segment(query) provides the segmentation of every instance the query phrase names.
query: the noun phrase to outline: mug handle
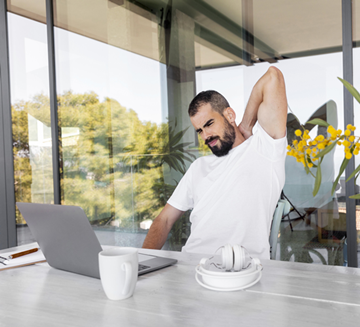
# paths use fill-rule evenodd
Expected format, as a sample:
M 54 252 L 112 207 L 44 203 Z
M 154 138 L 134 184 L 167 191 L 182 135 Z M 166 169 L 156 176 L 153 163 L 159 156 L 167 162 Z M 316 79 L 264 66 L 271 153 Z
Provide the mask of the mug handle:
M 128 262 L 124 262 L 122 266 L 122 269 L 125 270 L 125 283 L 124 288 L 122 294 L 125 295 L 129 293 L 131 284 L 132 274 L 132 265 Z

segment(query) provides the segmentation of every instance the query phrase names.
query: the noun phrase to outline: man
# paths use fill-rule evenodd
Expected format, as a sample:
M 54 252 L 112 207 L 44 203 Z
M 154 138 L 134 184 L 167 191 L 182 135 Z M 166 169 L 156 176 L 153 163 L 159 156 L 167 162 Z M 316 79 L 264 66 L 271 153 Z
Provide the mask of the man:
M 285 181 L 286 132 L 287 104 L 284 80 L 281 72 L 276 67 L 270 67 L 253 88 L 241 123 L 237 126 L 235 122 L 236 115 L 224 97 L 215 91 L 200 92 L 189 105 L 189 114 L 193 126 L 215 155 L 202 157 L 193 162 L 162 211 L 154 221 L 143 244 L 144 248 L 161 249 L 173 225 L 186 210 L 193 209 L 190 218 L 192 224 L 190 236 L 182 251 L 195 253 L 212 254 L 220 247 L 228 243 L 243 245 L 252 256 L 262 259 L 269 259 L 269 244 L 268 240 L 272 216 Z M 257 121 L 257 131 L 252 135 L 252 129 Z

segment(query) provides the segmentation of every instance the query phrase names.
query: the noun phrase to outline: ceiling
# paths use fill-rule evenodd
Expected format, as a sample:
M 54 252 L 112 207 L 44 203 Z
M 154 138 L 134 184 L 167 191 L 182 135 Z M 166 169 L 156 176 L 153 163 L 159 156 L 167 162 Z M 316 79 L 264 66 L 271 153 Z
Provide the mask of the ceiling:
M 237 53 L 244 48 L 252 55 L 252 59 L 259 57 L 263 59 L 300 56 L 313 54 L 318 52 L 322 53 L 340 51 L 342 42 L 341 21 L 341 1 L 337 0 L 252 0 L 203 0 L 173 0 L 173 5 L 193 19 L 202 32 L 195 37 L 195 54 L 196 66 L 201 67 L 218 66 L 243 62 L 242 56 Z M 164 36 L 159 24 L 162 8 L 167 8 L 168 0 L 141 0 L 129 2 L 125 0 L 56 0 L 54 4 L 55 15 L 54 20 L 56 26 L 145 56 L 157 60 L 165 62 L 164 47 L 160 46 Z M 13 12 L 45 23 L 45 0 L 8 0 L 8 10 Z M 356 23 L 360 17 L 360 6 L 356 0 L 354 4 L 354 37 L 360 37 L 360 25 Z M 247 29 L 254 37 L 254 48 L 249 48 L 240 32 L 245 23 Z
M 262 41 L 282 55 L 287 54 L 307 51 L 317 49 L 341 46 L 342 42 L 341 17 L 341 1 L 335 0 L 303 0 L 299 1 L 293 0 L 253 0 L 253 30 L 254 36 Z M 233 0 L 220 1 L 214 0 L 204 0 L 206 2 L 235 23 L 241 25 L 242 8 L 241 7 L 243 1 Z M 357 13 L 360 6 L 354 6 Z

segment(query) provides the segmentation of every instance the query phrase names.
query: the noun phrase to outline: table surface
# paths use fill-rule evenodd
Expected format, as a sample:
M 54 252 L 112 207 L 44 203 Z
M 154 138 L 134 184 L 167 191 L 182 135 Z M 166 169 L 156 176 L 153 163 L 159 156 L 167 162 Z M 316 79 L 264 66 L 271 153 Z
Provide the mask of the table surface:
M 211 291 L 198 285 L 195 279 L 195 268 L 202 256 L 166 251 L 146 250 L 140 249 L 142 253 L 171 257 L 179 260 L 176 265 L 139 277 L 133 297 L 122 301 L 112 301 L 108 299 L 102 289 L 100 280 L 51 268 L 47 263 L 0 271 L 0 326 L 122 326 L 251 326 L 337 326 L 360 326 L 360 269 L 265 260 L 261 261 L 264 268 L 262 278 L 256 285 L 244 291 L 226 292 Z

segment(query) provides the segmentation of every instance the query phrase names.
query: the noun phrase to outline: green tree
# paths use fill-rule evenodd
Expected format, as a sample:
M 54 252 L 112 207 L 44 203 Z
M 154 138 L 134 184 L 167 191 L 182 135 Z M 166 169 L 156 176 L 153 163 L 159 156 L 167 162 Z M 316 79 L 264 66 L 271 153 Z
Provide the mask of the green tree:
M 185 174 L 185 163 L 193 160 L 196 156 L 186 149 L 192 144 L 180 141 L 187 130 L 175 133 L 168 123 L 158 124 L 140 121 L 135 111 L 122 106 L 115 100 L 108 98 L 101 102 L 94 92 L 79 94 L 68 91 L 58 96 L 58 106 L 59 128 L 61 134 L 59 146 L 61 159 L 60 164 L 62 203 L 68 205 L 78 205 L 82 207 L 93 224 L 106 225 L 115 222 L 123 228 L 133 228 L 144 219 L 154 219 L 163 208 L 176 185 L 165 184 L 164 171 L 174 170 Z M 41 171 L 36 167 L 37 175 L 31 173 L 34 169 L 33 163 L 42 166 L 41 155 L 45 155 L 51 164 L 51 151 L 39 151 L 32 153 L 32 162 L 30 166 L 29 117 L 33 117 L 47 128 L 50 128 L 50 119 L 49 98 L 41 93 L 30 101 L 17 103 L 12 107 L 13 121 L 14 153 L 16 193 L 16 199 L 27 202 L 41 202 L 41 198 L 34 201 L 34 190 L 33 185 L 41 176 Z M 184 224 L 179 222 L 176 234 L 183 238 L 181 229 Z M 52 184 L 52 169 L 47 174 L 47 184 Z M 199 149 L 202 153 L 206 153 L 206 145 L 200 142 Z

